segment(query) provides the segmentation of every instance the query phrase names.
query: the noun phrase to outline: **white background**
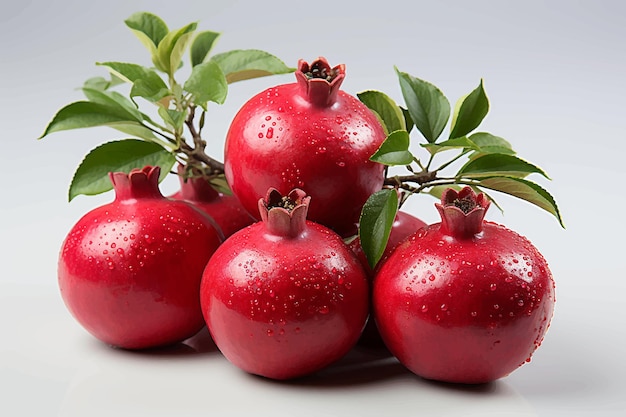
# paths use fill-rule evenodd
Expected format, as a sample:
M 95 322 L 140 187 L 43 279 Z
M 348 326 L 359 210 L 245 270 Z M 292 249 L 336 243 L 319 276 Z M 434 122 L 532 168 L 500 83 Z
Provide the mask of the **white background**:
M 112 0 L 105 2 L 24 0 L 3 5 L 0 14 L 0 115 L 2 135 L 0 230 L 0 416 L 242 415 L 253 409 L 260 415 L 362 416 L 405 415 L 624 416 L 626 411 L 624 297 L 624 190 L 625 75 L 626 3 L 619 1 L 423 1 L 345 2 L 247 1 L 161 2 Z M 469 388 L 428 383 L 412 375 L 395 363 L 358 351 L 322 374 L 296 383 L 276 383 L 246 375 L 227 363 L 203 334 L 186 349 L 146 354 L 122 352 L 105 347 L 82 330 L 65 309 L 56 287 L 56 261 L 61 242 L 73 224 L 87 211 L 112 199 L 111 193 L 67 201 L 67 190 L 74 171 L 84 155 L 97 144 L 124 137 L 107 128 L 62 132 L 37 140 L 54 113 L 68 103 L 83 98 L 77 88 L 90 76 L 107 74 L 96 61 L 126 61 L 150 65 L 148 54 L 122 21 L 136 11 L 151 11 L 161 16 L 172 29 L 199 20 L 199 29 L 223 32 L 214 52 L 253 47 L 273 52 L 293 67 L 298 60 L 326 56 L 332 65 L 345 62 L 348 71 L 343 89 L 353 94 L 366 89 L 379 89 L 402 103 L 394 67 L 440 86 L 452 103 L 476 87 L 482 77 L 492 108 L 481 128 L 509 139 L 520 155 L 545 169 L 553 180 L 534 179 L 550 190 L 561 207 L 567 229 L 563 230 L 552 216 L 528 203 L 505 197 L 498 198 L 505 211 L 503 215 L 492 209 L 489 217 L 529 237 L 548 259 L 557 284 L 557 307 L 550 331 L 531 362 L 495 384 Z M 292 74 L 232 84 L 226 104 L 212 107 L 208 120 L 209 152 L 219 158 L 230 119 L 247 98 L 267 87 L 294 80 Z M 432 198 L 417 196 L 406 208 L 429 223 L 437 220 Z M 174 191 L 175 182 L 166 179 L 164 192 Z

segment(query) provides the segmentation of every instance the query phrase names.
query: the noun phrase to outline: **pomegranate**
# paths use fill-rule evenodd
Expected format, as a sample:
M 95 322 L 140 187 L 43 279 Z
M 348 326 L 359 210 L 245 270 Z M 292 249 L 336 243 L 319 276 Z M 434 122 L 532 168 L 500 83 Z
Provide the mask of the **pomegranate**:
M 424 221 L 404 211 L 398 211 L 394 220 L 388 240 L 384 252 L 374 271 L 370 266 L 364 253 L 358 237 L 350 242 L 349 246 L 357 256 L 364 268 L 369 279 L 371 289 L 375 274 L 375 270 L 378 270 L 387 257 L 388 257 L 398 244 L 421 228 L 427 225 Z M 370 315 L 361 337 L 359 340 L 359 345 L 378 348 L 384 348 L 384 344 L 377 329 L 372 315 Z M 373 310 L 370 305 L 370 312 Z
M 288 379 L 302 376 L 318 371 L 342 357 L 357 343 L 368 314 L 368 283 L 362 266 L 338 234 L 319 224 L 306 220 L 310 197 L 297 188 L 284 197 L 275 189 L 271 189 L 258 203 L 262 220 L 237 232 L 225 241 L 210 260 L 204 272 L 200 294 L 202 307 L 206 322 L 216 345 L 229 361 L 247 372 L 274 379 Z
M 471 188 L 465 187 L 459 192 L 448 188 L 437 205 L 442 221 L 422 229 L 400 244 L 381 267 L 375 279 L 373 296 L 374 314 L 381 337 L 392 354 L 411 371 L 427 379 L 459 383 L 483 383 L 504 377 L 528 361 L 541 342 L 552 318 L 555 300 L 554 281 L 545 259 L 527 239 L 503 226 L 483 220 L 490 203 L 482 193 L 476 195 Z
M 203 270 L 210 257 L 220 244 L 221 239 L 210 218 L 188 203 L 164 198 L 158 187 L 159 166 L 148 166 L 140 170 L 132 170 L 129 174 L 118 172 L 109 174 L 115 190 L 115 201 L 97 208 L 84 215 L 70 231 L 62 245 L 58 267 L 58 281 L 62 297 L 68 309 L 80 324 L 95 337 L 110 345 L 130 349 L 140 349 L 172 344 L 186 339 L 198 332 L 204 325 L 198 294 Z
M 184 178 L 183 174 L 184 169 L 182 165 L 179 165 L 178 171 L 180 182 L 180 190 L 169 197 L 172 198 L 188 201 L 209 215 L 219 227 L 225 239 L 226 238 L 246 226 L 253 223 L 256 220 L 248 213 L 235 196 L 223 194 L 214 189 L 207 180 L 201 177 Z
M 300 59 L 295 75 L 298 82 L 276 86 L 258 94 L 245 103 L 235 116 L 228 131 L 225 144 L 225 175 L 233 192 L 250 213 L 258 217 L 257 201 L 262 198 L 270 187 L 276 188 L 283 195 L 295 188 L 303 189 L 316 202 L 309 209 L 309 220 L 325 225 L 345 237 L 356 233 L 356 227 L 362 206 L 371 194 L 381 189 L 384 179 L 384 166 L 369 160 L 385 139 L 386 135 L 376 115 L 355 97 L 339 89 L 345 77 L 345 65 L 339 65 L 331 68 L 326 59 L 321 56 L 310 64 Z

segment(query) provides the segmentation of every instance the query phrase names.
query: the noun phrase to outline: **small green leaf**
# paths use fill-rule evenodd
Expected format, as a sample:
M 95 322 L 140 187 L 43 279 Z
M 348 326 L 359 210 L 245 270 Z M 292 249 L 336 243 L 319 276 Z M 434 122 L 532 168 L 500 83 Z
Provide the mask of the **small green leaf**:
M 365 204 L 362 210 L 359 225 L 359 236 L 361 245 L 370 266 L 374 268 L 382 256 L 384 252 L 398 208 L 398 196 L 395 189 L 383 189 L 372 194 Z
M 456 104 L 452 119 L 451 126 L 450 138 L 456 138 L 466 135 L 478 127 L 488 112 L 489 108 L 489 102 L 483 87 L 483 83 L 481 78 L 479 86 L 466 96 L 461 98 Z
M 502 138 L 491 134 L 486 132 L 477 132 L 468 137 L 473 142 L 480 148 L 480 152 L 485 153 L 495 153 L 508 154 L 512 155 L 516 153 L 509 142 Z
M 198 32 L 191 45 L 190 50 L 190 57 L 192 66 L 200 65 L 205 60 L 212 48 L 214 44 L 221 34 L 217 32 L 209 31 Z
M 184 90 L 192 94 L 194 103 L 206 110 L 206 102 L 211 101 L 220 104 L 224 103 L 227 96 L 228 86 L 226 79 L 219 65 L 215 62 L 211 61 L 207 61 L 193 67 L 191 74 L 183 86 Z
M 434 143 L 441 134 L 449 119 L 450 115 L 450 103 L 443 93 L 435 86 L 425 81 L 400 71 L 396 68 L 397 75 L 398 75 L 403 96 L 407 106 L 408 111 L 417 128 L 430 143 Z
M 519 198 L 537 206 L 545 210 L 555 216 L 561 226 L 565 228 L 559 209 L 554 199 L 551 194 L 539 185 L 535 183 L 522 178 L 503 176 L 495 176 L 481 179 L 478 185 L 482 187 L 505 193 Z
M 159 107 L 158 113 L 165 122 L 175 130 L 181 129 L 185 120 L 188 111 L 180 111 L 172 109 L 167 109 L 163 107 Z
M 212 178 L 209 181 L 212 187 L 218 191 L 219 192 L 225 195 L 232 195 L 232 191 L 229 186 L 224 175 L 223 174 Z
M 79 101 L 67 105 L 58 111 L 46 128 L 44 132 L 39 138 L 40 139 L 51 133 L 66 130 L 102 126 L 108 126 L 117 123 L 137 122 L 138 121 L 125 110 L 117 106 L 111 106 L 100 103 L 85 101 Z
M 370 160 L 390 166 L 399 165 L 408 165 L 412 163 L 415 158 L 409 150 L 410 137 L 407 131 L 403 130 L 398 130 L 391 133 L 385 140 L 374 154 L 370 158 Z
M 406 130 L 410 133 L 413 128 L 415 125 L 407 109 L 401 106 L 400 107 L 405 121 Z
M 549 179 L 547 175 L 541 168 L 514 155 L 502 154 L 482 154 L 468 161 L 457 173 L 457 177 L 474 178 L 479 178 L 487 176 L 500 175 L 523 177 L 533 173 L 537 173 Z
M 463 149 L 473 151 L 480 151 L 480 148 L 472 141 L 466 137 L 461 137 L 457 138 L 451 139 L 437 143 L 420 144 L 425 148 L 433 155 L 434 155 L 440 152 L 452 149 Z
M 157 53 L 157 48 L 161 41 L 167 34 L 170 31 L 164 21 L 159 17 L 153 14 L 145 12 L 134 13 L 124 22 L 133 32 L 150 52 L 154 63 Z
M 144 77 L 135 80 L 131 89 L 130 94 L 131 97 L 141 97 L 153 103 L 155 103 L 173 94 L 159 75 L 154 71 L 149 71 Z
M 109 172 L 128 172 L 135 168 L 142 168 L 147 165 L 157 165 L 161 167 L 160 181 L 167 175 L 176 161 L 175 157 L 161 146 L 153 143 L 135 139 L 127 139 L 118 141 L 109 142 L 99 146 L 87 154 L 76 171 L 69 189 L 69 201 L 79 195 L 96 195 L 111 190 L 113 186 L 109 178 Z
M 154 64 L 161 70 L 172 76 L 180 66 L 182 61 L 182 57 L 188 44 L 192 39 L 193 33 L 197 27 L 197 23 L 193 22 L 177 30 L 171 31 L 162 39 L 157 48 L 157 63 Z
M 380 116 L 387 133 L 387 134 L 399 130 L 406 130 L 406 126 L 404 117 L 402 111 L 395 101 L 383 92 L 372 90 L 368 90 L 358 93 L 357 92 L 357 97 L 370 109 Z
M 246 50 L 234 50 L 212 56 L 210 60 L 219 64 L 229 84 L 234 82 L 272 75 L 283 74 L 292 72 L 296 69 L 285 65 L 283 61 L 271 54 L 260 50 L 248 49 Z

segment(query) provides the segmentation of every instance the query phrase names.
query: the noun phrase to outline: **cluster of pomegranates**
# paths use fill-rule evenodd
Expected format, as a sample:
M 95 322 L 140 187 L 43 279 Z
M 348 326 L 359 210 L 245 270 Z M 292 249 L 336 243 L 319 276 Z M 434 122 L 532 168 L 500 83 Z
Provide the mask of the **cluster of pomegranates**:
M 70 312 L 87 331 L 108 345 L 128 349 L 144 349 L 179 343 L 207 326 L 218 348 L 229 361 L 247 372 L 275 379 L 289 379 L 315 373 L 339 359 L 357 344 L 383 345 L 409 370 L 428 379 L 462 383 L 480 383 L 502 378 L 527 361 L 541 342 L 552 317 L 555 299 L 553 278 L 543 257 L 528 240 L 505 227 L 483 220 L 490 201 L 470 188 L 448 189 L 436 205 L 442 222 L 430 225 L 403 211 L 398 212 L 383 256 L 374 268 L 369 266 L 356 237 L 362 208 L 370 195 L 384 188 L 385 166 L 370 159 L 387 137 L 377 116 L 356 98 L 340 89 L 346 72 L 342 65 L 331 68 L 323 57 L 309 64 L 301 60 L 295 73 L 297 82 L 269 88 L 249 100 L 234 117 L 225 142 L 224 171 L 233 196 L 218 193 L 202 178 L 182 179 L 180 192 L 166 198 L 158 188 L 159 166 L 138 167 L 129 173 L 110 173 L 116 200 L 86 214 L 70 231 L 60 250 L 58 275 L 61 294 Z

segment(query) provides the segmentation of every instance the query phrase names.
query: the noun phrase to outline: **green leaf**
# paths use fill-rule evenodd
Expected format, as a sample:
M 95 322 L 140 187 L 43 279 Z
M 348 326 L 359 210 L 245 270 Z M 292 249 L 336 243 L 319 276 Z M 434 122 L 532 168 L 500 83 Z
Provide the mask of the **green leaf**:
M 109 126 L 119 131 L 133 136 L 139 138 L 151 141 L 159 140 L 153 132 L 142 124 L 136 123 L 116 123 Z
M 154 71 L 150 71 L 146 73 L 144 78 L 140 78 L 135 80 L 131 89 L 130 94 L 131 97 L 141 97 L 153 103 L 157 102 L 166 97 L 173 95 L 172 91 L 167 86 L 161 77 Z
M 192 42 L 190 49 L 190 57 L 192 66 L 200 65 L 204 61 L 211 50 L 214 44 L 221 34 L 219 32 L 207 31 L 202 31 L 204 32 L 199 32 Z
M 405 121 L 406 130 L 410 133 L 413 128 L 415 125 L 407 109 L 401 106 L 400 107 Z
M 102 126 L 109 126 L 118 123 L 138 122 L 135 118 L 129 115 L 127 111 L 119 106 L 111 106 L 96 102 L 80 101 L 67 105 L 58 111 L 46 128 L 44 132 L 39 138 L 40 139 L 51 133 L 66 130 Z
M 368 90 L 358 93 L 357 92 L 357 97 L 370 109 L 379 115 L 388 134 L 398 130 L 406 130 L 406 123 L 402 111 L 395 101 L 383 92 L 372 90 Z
M 451 126 L 450 138 L 456 138 L 466 135 L 478 127 L 488 112 L 489 108 L 489 102 L 483 87 L 483 82 L 481 78 L 479 86 L 466 96 L 461 98 L 456 104 L 452 119 Z
M 98 62 L 97 65 L 107 67 L 112 74 L 128 83 L 133 83 L 139 79 L 147 79 L 152 77 L 152 73 L 157 74 L 151 69 L 134 63 L 116 62 L 107 61 L 109 62 Z
M 415 125 L 430 143 L 434 143 L 441 134 L 449 119 L 450 115 L 450 103 L 443 93 L 435 86 L 427 82 L 400 71 L 396 68 L 397 75 L 398 75 L 403 96 L 407 106 L 408 111 Z
M 220 104 L 224 103 L 227 96 L 228 88 L 227 81 L 219 65 L 216 62 L 208 61 L 194 66 L 190 75 L 184 85 L 184 90 L 192 94 L 194 103 L 206 110 L 206 102 L 211 101 Z
M 99 146 L 88 153 L 79 166 L 72 180 L 69 191 L 69 201 L 79 195 L 96 195 L 111 190 L 113 186 L 109 178 L 109 172 L 128 172 L 135 168 L 142 168 L 147 165 L 157 165 L 161 167 L 160 180 L 164 179 L 176 161 L 174 156 L 159 145 L 153 143 L 135 139 L 126 139 L 118 141 L 109 142 Z
M 462 137 L 458 138 L 450 139 L 437 143 L 420 144 L 425 148 L 433 155 L 438 153 L 444 151 L 452 149 L 462 149 L 474 151 L 480 151 L 480 147 L 479 147 L 472 141 L 466 137 Z
M 224 174 L 222 174 L 217 176 L 210 179 L 209 181 L 212 187 L 215 189 L 219 192 L 225 195 L 232 195 L 232 191 L 229 186 Z
M 83 87 L 83 91 L 86 97 L 92 102 L 98 103 L 109 106 L 119 108 L 120 112 L 126 112 L 129 118 L 134 119 L 139 122 L 143 121 L 143 117 L 142 114 L 132 102 L 120 93 L 113 91 L 100 90 L 91 88 Z
M 457 173 L 457 177 L 474 178 L 496 175 L 500 175 L 520 177 L 524 177 L 533 173 L 537 173 L 549 179 L 547 175 L 541 168 L 514 155 L 502 154 L 482 154 L 468 161 Z
M 282 60 L 267 52 L 259 50 L 249 49 L 245 50 L 234 50 L 212 56 L 210 60 L 219 64 L 229 84 L 238 81 L 251 79 L 265 76 L 289 73 L 295 71 L 295 68 L 287 67 Z
M 539 185 L 535 183 L 522 178 L 505 176 L 496 176 L 492 177 L 482 178 L 478 184 L 479 186 L 511 195 L 519 198 L 537 206 L 545 210 L 555 216 L 561 226 L 565 228 L 559 209 L 554 199 L 551 194 Z
M 509 142 L 502 138 L 491 134 L 486 132 L 477 132 L 468 137 L 473 142 L 480 148 L 480 152 L 485 153 L 495 153 L 508 154 L 512 155 L 516 153 Z
M 173 75 L 180 66 L 182 61 L 182 56 L 183 56 L 187 46 L 192 39 L 193 33 L 198 25 L 195 21 L 177 30 L 169 32 L 162 40 L 157 47 L 157 55 L 158 63 L 157 67 L 168 74 Z
M 370 160 L 390 166 L 399 165 L 408 165 L 412 163 L 415 158 L 409 150 L 410 137 L 407 131 L 403 130 L 398 130 L 391 133 L 385 140 L 374 154 L 370 158 Z
M 359 225 L 359 236 L 362 248 L 371 267 L 374 268 L 380 259 L 387 244 L 389 236 L 398 208 L 398 196 L 395 189 L 383 189 L 372 194 L 367 201 L 362 210 Z
M 165 122 L 169 125 L 176 130 L 181 129 L 185 120 L 188 111 L 180 111 L 172 109 L 167 109 L 163 107 L 159 107 L 158 113 Z
M 170 31 L 164 21 L 159 17 L 153 14 L 145 12 L 134 13 L 124 22 L 133 32 L 150 52 L 154 63 L 157 56 L 157 48 L 161 41 L 167 34 Z

